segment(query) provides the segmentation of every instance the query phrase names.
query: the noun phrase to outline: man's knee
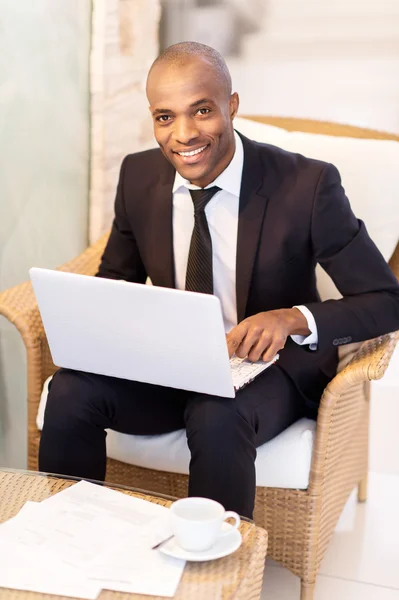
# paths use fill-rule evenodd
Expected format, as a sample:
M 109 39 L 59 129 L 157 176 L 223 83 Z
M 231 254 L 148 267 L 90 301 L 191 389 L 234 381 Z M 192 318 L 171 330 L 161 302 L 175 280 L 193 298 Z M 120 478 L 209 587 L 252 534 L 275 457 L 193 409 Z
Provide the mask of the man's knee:
M 198 398 L 188 401 L 185 413 L 185 418 L 188 442 L 191 449 L 193 445 L 200 445 L 202 449 L 225 451 L 234 446 L 239 446 L 240 441 L 254 443 L 255 432 L 252 426 L 246 419 L 237 406 L 235 399 L 230 399 L 207 397 L 202 396 Z
M 95 401 L 96 390 L 92 379 L 86 374 L 70 370 L 62 369 L 56 373 L 50 383 L 44 418 L 44 425 L 65 429 L 70 424 L 77 421 L 88 419 L 91 411 L 91 407 Z

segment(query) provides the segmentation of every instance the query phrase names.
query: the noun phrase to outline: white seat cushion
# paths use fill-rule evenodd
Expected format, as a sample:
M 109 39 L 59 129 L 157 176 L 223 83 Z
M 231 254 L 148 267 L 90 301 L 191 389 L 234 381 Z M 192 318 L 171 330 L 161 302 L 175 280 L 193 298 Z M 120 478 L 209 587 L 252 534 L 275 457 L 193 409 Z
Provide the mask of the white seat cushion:
M 308 485 L 313 444 L 316 427 L 315 421 L 303 418 L 291 426 L 274 439 L 258 448 L 258 453 L 256 461 L 256 477 L 258 486 L 297 489 L 306 489 Z M 167 434 L 155 436 L 140 436 L 124 434 L 109 430 L 107 437 L 107 456 L 126 463 L 151 469 L 170 472 L 188 474 L 189 468 L 190 453 L 187 444 L 185 430 L 180 430 Z M 42 394 L 37 417 L 37 426 L 40 431 L 43 425 L 45 407 L 47 400 L 49 378 L 45 383 Z

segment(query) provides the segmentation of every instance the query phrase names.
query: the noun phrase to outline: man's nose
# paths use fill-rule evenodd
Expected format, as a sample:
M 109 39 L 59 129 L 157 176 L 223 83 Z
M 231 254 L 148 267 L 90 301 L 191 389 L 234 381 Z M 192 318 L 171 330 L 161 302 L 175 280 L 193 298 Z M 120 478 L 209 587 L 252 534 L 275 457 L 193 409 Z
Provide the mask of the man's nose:
M 187 145 L 193 140 L 198 137 L 198 130 L 193 119 L 181 118 L 180 119 L 176 119 L 174 129 L 174 137 L 176 142 L 182 145 Z

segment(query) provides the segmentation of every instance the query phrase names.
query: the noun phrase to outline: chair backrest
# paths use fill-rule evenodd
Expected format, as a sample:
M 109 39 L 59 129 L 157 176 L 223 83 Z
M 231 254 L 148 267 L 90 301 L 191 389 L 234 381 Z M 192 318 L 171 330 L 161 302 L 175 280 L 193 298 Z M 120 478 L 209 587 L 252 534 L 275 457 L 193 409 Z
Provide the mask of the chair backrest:
M 365 222 L 373 239 L 399 279 L 399 168 L 399 135 L 343 124 L 294 118 L 266 116 L 246 116 L 235 121 L 237 129 L 252 139 L 277 145 L 283 148 L 334 163 L 339 169 L 355 214 Z M 341 296 L 330 279 L 319 267 L 317 273 L 319 290 L 323 299 L 332 298 Z
M 310 120 L 298 118 L 263 116 L 243 116 L 243 118 L 280 128 L 288 131 L 292 131 L 340 137 L 368 139 L 381 140 L 391 140 L 399 142 L 399 135 L 393 134 L 356 126 L 330 122 L 324 121 Z

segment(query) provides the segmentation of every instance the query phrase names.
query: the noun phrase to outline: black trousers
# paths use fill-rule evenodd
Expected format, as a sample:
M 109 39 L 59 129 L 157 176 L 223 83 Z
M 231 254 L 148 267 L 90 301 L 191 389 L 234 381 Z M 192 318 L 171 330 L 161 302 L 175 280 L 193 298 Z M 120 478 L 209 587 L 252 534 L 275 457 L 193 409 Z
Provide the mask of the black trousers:
M 234 399 L 223 398 L 64 369 L 59 370 L 52 380 L 46 408 L 39 455 L 39 469 L 42 471 L 93 479 L 104 480 L 106 467 L 106 428 L 125 433 L 139 435 L 161 434 L 185 428 L 191 453 L 189 487 L 189 495 L 212 498 L 223 504 L 227 510 L 234 510 L 243 516 L 252 517 L 255 494 L 255 469 L 256 447 L 273 438 L 304 414 L 303 402 L 291 379 L 275 364 L 238 393 Z

